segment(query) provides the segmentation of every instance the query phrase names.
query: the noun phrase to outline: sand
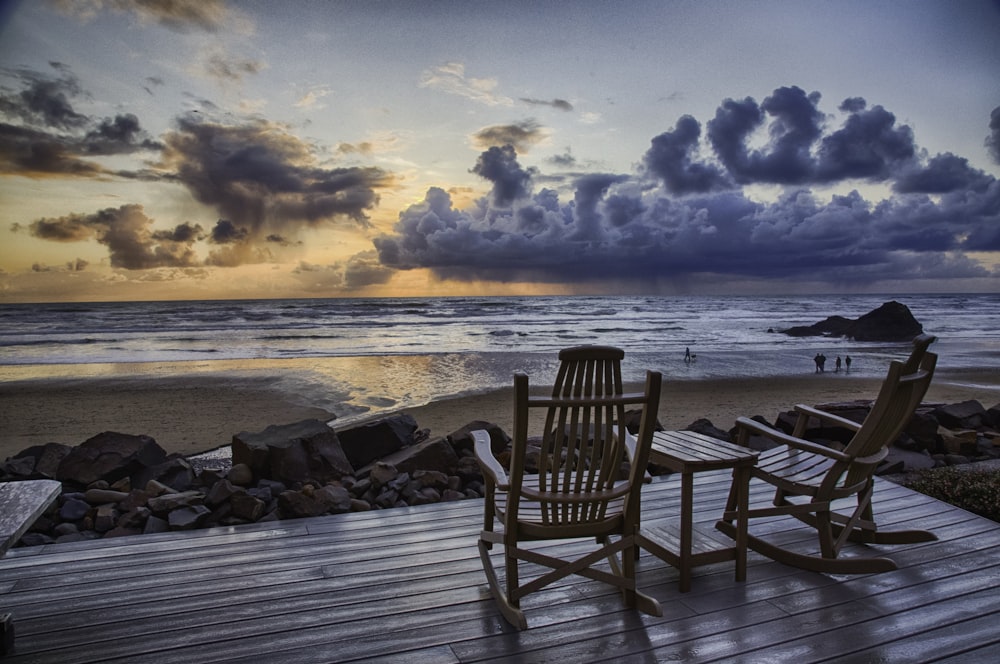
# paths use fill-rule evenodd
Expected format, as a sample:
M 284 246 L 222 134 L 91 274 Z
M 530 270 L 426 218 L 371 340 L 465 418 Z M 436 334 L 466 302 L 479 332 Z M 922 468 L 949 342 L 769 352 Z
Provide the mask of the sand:
M 150 435 L 168 451 L 191 455 L 230 444 L 233 434 L 314 418 L 326 421 L 335 417 L 327 410 L 303 402 L 302 395 L 284 394 L 270 380 L 240 377 L 229 378 L 196 374 L 151 380 L 103 379 L 46 379 L 0 382 L 0 461 L 31 445 L 57 442 L 76 445 L 103 431 Z M 830 373 L 782 378 L 718 380 L 665 380 L 658 419 L 668 429 L 684 428 L 698 418 L 707 418 L 719 428 L 729 429 L 738 415 L 761 415 L 771 422 L 778 413 L 796 403 L 817 404 L 875 398 L 881 380 Z M 437 401 L 425 406 L 402 410 L 415 418 L 420 429 L 429 429 L 432 436 L 444 436 L 474 420 L 494 422 L 509 432 L 512 428 L 512 389 L 503 389 L 487 393 Z M 988 408 L 1000 402 L 1000 376 L 979 374 L 936 377 L 924 402 L 953 403 L 975 398 Z

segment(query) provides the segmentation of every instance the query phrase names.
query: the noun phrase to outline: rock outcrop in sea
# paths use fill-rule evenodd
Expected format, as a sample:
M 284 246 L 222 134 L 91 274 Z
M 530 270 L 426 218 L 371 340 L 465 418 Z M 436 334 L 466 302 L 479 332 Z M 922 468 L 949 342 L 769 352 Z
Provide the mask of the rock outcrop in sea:
M 923 326 L 914 317 L 907 306 L 895 301 L 890 301 L 854 320 L 835 315 L 809 326 L 797 326 L 780 331 L 790 336 L 800 337 L 811 336 L 844 337 L 860 341 L 884 341 L 888 342 L 909 341 L 923 332 Z
M 38 519 L 21 541 L 20 546 L 243 524 L 478 498 L 483 496 L 483 479 L 472 451 L 471 430 L 489 430 L 494 452 L 502 461 L 509 456 L 510 436 L 495 424 L 476 420 L 444 437 L 433 438 L 409 416 L 401 413 L 339 433 L 319 420 L 307 420 L 236 435 L 227 454 L 207 454 L 190 457 L 166 453 L 151 437 L 104 431 L 76 446 L 53 443 L 30 447 L 0 464 L 0 481 L 55 478 L 63 484 L 62 494 L 50 510 Z M 953 404 L 922 404 L 877 472 L 891 474 L 1000 458 L 1000 404 L 986 410 L 977 400 Z M 832 447 L 842 446 L 851 435 L 845 429 L 813 427 L 806 434 L 809 439 Z M 856 421 L 865 419 L 872 402 L 859 401 L 817 406 Z M 698 419 L 687 428 L 729 441 L 735 432 L 718 429 L 707 419 Z M 791 433 L 795 413 L 782 413 L 772 425 Z M 751 438 L 749 446 L 761 449 L 771 444 L 766 438 Z M 544 452 L 538 439 L 528 458 L 537 460 Z M 637 413 L 628 413 L 626 427 L 637 429 Z M 650 473 L 663 475 L 667 470 L 651 466 Z

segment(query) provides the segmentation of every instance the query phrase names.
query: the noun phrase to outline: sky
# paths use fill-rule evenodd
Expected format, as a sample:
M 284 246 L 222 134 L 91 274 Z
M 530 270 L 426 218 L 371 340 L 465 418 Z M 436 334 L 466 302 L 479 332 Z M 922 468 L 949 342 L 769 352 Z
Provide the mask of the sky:
M 440 1 L 0 0 L 0 302 L 542 294 L 754 294 L 1000 292 L 1000 3 L 995 0 L 547 1 Z

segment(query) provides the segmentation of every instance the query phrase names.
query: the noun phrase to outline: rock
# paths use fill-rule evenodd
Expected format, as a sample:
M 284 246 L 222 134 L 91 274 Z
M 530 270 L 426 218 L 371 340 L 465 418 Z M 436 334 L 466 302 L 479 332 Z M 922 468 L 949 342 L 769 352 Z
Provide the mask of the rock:
M 253 471 L 249 465 L 245 463 L 237 463 L 231 468 L 227 474 L 227 478 L 232 484 L 244 487 L 250 486 L 253 482 Z
M 77 521 L 82 519 L 90 510 L 92 506 L 81 498 L 68 498 L 63 503 L 59 511 L 59 517 L 64 521 Z
M 62 460 L 72 450 L 71 446 L 58 443 L 49 443 L 25 448 L 7 462 L 18 462 L 27 472 L 17 474 L 27 479 L 55 479 L 58 471 L 58 467 Z
M 385 461 L 392 464 L 401 472 L 410 473 L 417 470 L 430 470 L 442 472 L 447 475 L 452 473 L 458 464 L 458 457 L 453 447 L 442 437 L 401 450 L 385 459 Z
M 95 518 L 94 527 L 98 532 L 103 533 L 108 531 L 115 527 L 120 516 L 120 514 L 113 505 L 101 505 L 97 507 Z
M 230 503 L 233 516 L 248 521 L 255 521 L 263 515 L 266 506 L 265 502 L 246 493 L 236 493 L 230 497 Z
M 177 510 L 183 507 L 189 507 L 202 506 L 205 496 L 203 493 L 194 490 L 180 493 L 166 494 L 148 499 L 147 505 L 152 512 L 159 514 Z
M 931 414 L 941 425 L 950 429 L 978 429 L 984 427 L 990 418 L 985 408 L 975 399 L 959 403 L 939 406 L 933 410 Z
M 130 493 L 115 491 L 108 489 L 88 489 L 84 494 L 83 498 L 88 503 L 92 505 L 96 505 L 108 503 L 118 503 L 129 498 Z
M 849 330 L 846 336 L 851 337 L 858 341 L 909 341 L 924 332 L 922 326 L 913 316 L 907 306 L 895 301 L 891 301 L 882 305 L 877 309 L 860 317 Z
M 228 500 L 238 493 L 245 493 L 245 490 L 236 486 L 228 480 L 221 480 L 212 485 L 205 497 L 205 504 L 214 508 Z
M 255 477 L 261 477 L 296 483 L 312 480 L 321 483 L 354 474 L 354 470 L 343 449 L 336 433 L 324 423 L 318 420 L 304 420 L 293 424 L 269 427 L 262 432 L 255 434 L 243 432 L 233 437 L 233 464 L 245 463 L 251 468 Z
M 326 513 L 328 508 L 324 502 L 313 495 L 311 496 L 299 491 L 285 491 L 278 496 L 278 503 L 281 513 L 284 518 L 301 518 L 318 516 Z
M 352 498 L 349 492 L 345 487 L 333 485 L 326 485 L 320 489 L 314 494 L 315 498 L 324 503 L 327 507 L 327 512 L 335 514 L 348 512 L 351 510 Z
M 895 301 L 889 301 L 854 321 L 840 316 L 831 316 L 821 322 L 808 326 L 798 326 L 782 330 L 783 334 L 796 337 L 813 336 L 848 337 L 860 341 L 883 341 L 890 342 L 911 340 L 923 332 L 922 326 L 913 316 L 907 306 Z
M 167 522 L 172 530 L 188 530 L 200 527 L 210 514 L 210 510 L 203 505 L 192 505 L 178 508 L 171 511 L 168 516 Z
M 118 519 L 117 526 L 121 528 L 142 530 L 146 522 L 151 517 L 151 512 L 148 508 L 140 507 L 122 514 Z
M 350 464 L 355 468 L 363 467 L 378 459 L 391 455 L 400 449 L 412 444 L 414 434 L 417 430 L 417 423 L 409 414 L 398 414 L 350 429 L 340 430 L 337 433 L 342 448 Z
M 389 483 L 397 478 L 399 474 L 398 470 L 394 465 L 381 461 L 379 461 L 374 464 L 369 473 L 370 484 L 377 489 Z
M 113 482 L 163 462 L 166 458 L 166 452 L 150 436 L 137 436 L 113 432 L 104 432 L 75 447 L 59 462 L 56 477 L 61 482 L 86 486 L 98 480 Z
M 709 419 L 701 418 L 688 425 L 686 430 L 695 432 L 720 440 L 727 442 L 731 442 L 730 434 L 726 431 L 716 428 Z
M 168 522 L 165 520 L 155 516 L 149 516 L 143 529 L 143 534 L 150 534 L 168 532 L 170 528 Z
M 456 452 L 460 454 L 466 451 L 471 453 L 475 443 L 470 432 L 477 430 L 484 430 L 489 433 L 491 441 L 491 448 L 496 455 L 502 452 L 511 444 L 511 437 L 497 425 L 484 421 L 477 420 L 469 423 L 450 434 L 447 438 Z
M 143 470 L 135 475 L 136 484 L 141 487 L 151 480 L 156 480 L 178 491 L 185 491 L 191 488 L 195 480 L 195 475 L 191 464 L 185 459 L 181 457 L 174 457 L 160 464 Z
M 977 454 L 978 441 L 978 433 L 974 430 L 953 431 L 941 426 L 938 430 L 938 435 L 941 440 L 944 451 L 948 454 L 974 456 Z

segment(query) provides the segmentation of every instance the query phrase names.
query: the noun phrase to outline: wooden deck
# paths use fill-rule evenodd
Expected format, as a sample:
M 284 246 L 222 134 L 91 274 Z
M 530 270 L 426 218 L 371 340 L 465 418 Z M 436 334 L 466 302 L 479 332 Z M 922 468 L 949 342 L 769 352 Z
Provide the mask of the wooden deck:
M 620 661 L 875 662 L 995 662 L 1000 650 L 1000 525 L 881 480 L 876 491 L 876 511 L 882 523 L 911 523 L 935 531 L 940 542 L 881 548 L 901 569 L 873 576 L 833 577 L 785 567 L 750 552 L 747 583 L 735 583 L 732 562 L 696 568 L 691 593 L 678 592 L 678 572 L 645 552 L 639 563 L 641 587 L 664 605 L 664 616 L 656 619 L 622 607 L 620 596 L 597 582 L 573 577 L 524 601 L 529 629 L 518 634 L 502 620 L 488 592 L 475 545 L 484 503 L 475 501 L 181 533 L 15 549 L 0 561 L 0 612 L 14 612 L 17 653 L 6 662 L 115 663 L 280 662 L 284 664 L 358 661 L 438 663 L 491 661 L 560 662 Z M 727 472 L 716 472 L 696 478 L 696 521 L 712 524 L 720 512 L 729 482 Z M 678 511 L 680 478 L 671 477 L 646 486 L 644 515 L 651 526 Z M 783 520 L 753 526 L 791 544 L 809 533 Z M 768 501 L 765 486 L 753 483 L 750 490 L 755 502 Z

